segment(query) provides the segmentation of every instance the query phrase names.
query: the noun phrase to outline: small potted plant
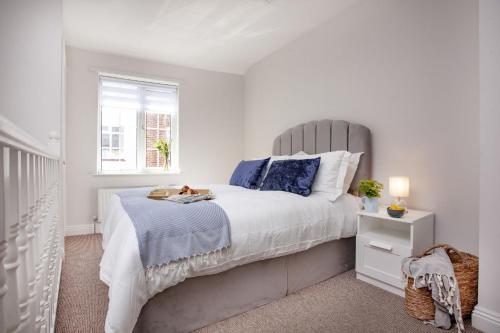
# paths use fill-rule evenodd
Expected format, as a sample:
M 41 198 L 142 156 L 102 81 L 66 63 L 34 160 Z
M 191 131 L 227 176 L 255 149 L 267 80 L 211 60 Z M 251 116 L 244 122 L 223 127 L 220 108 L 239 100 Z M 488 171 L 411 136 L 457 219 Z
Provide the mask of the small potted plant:
M 378 212 L 378 198 L 380 198 L 382 189 L 384 188 L 383 184 L 375 180 L 369 179 L 364 180 L 360 180 L 358 190 L 360 195 L 362 195 L 362 200 L 365 211 L 370 212 Z
M 155 147 L 164 158 L 164 171 L 168 171 L 168 167 L 169 149 L 169 145 L 167 141 L 165 139 L 161 138 L 157 141 L 156 141 L 154 145 Z

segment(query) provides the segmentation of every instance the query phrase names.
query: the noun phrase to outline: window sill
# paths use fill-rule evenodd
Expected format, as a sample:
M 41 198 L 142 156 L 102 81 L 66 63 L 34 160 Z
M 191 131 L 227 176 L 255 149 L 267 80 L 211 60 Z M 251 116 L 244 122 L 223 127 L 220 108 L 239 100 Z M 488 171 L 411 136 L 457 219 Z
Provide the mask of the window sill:
M 165 171 L 156 170 L 154 171 L 148 171 L 136 172 L 126 171 L 122 172 L 118 171 L 114 172 L 97 172 L 92 175 L 95 176 L 99 176 L 97 177 L 106 176 L 151 176 L 172 175 L 177 175 L 182 173 L 181 170 L 170 170 L 165 172 Z

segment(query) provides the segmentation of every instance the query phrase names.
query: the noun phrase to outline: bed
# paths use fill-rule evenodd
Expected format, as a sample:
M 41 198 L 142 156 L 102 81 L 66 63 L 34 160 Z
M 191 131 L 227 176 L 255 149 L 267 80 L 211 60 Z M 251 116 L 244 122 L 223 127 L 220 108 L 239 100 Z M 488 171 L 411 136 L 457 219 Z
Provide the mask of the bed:
M 225 210 L 230 220 L 232 245 L 219 255 L 210 254 L 198 260 L 194 259 L 183 260 L 169 264 L 168 274 L 155 274 L 147 279 L 140 260 L 137 242 L 132 223 L 121 205 L 119 197 L 112 197 L 103 228 L 103 246 L 105 250 L 101 263 L 100 277 L 109 287 L 109 305 L 105 328 L 107 332 L 188 332 L 270 302 L 341 273 L 354 267 L 356 217 L 359 201 L 352 194 L 345 194 L 332 203 L 320 195 L 313 193 L 308 198 L 285 192 L 264 192 L 227 185 L 208 185 L 216 195 L 215 202 Z M 299 125 L 286 131 L 275 139 L 273 146 L 273 155 L 289 155 L 302 151 L 309 154 L 340 150 L 363 153 L 353 184 L 357 184 L 359 179 L 369 177 L 371 168 L 371 148 L 370 131 L 364 126 L 339 120 L 322 120 Z

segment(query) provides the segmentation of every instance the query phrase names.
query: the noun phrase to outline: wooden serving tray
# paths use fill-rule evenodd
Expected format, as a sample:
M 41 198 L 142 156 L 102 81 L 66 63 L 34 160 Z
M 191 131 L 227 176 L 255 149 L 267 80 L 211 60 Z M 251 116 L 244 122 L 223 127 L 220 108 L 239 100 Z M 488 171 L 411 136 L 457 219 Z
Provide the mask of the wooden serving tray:
M 152 191 L 151 191 L 147 197 L 150 199 L 161 200 L 167 198 L 172 195 L 178 195 L 181 191 L 181 189 L 156 189 Z M 210 194 L 210 190 L 208 189 L 192 189 L 198 192 L 198 194 Z

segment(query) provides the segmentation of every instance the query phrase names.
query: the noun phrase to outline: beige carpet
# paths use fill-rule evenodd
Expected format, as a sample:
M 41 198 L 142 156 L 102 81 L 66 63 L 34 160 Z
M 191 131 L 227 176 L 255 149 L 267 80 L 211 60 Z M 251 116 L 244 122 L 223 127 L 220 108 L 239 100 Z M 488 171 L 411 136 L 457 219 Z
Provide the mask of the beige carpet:
M 282 299 L 240 315 L 198 330 L 197 333 L 220 332 L 287 332 L 416 332 L 449 332 L 436 329 L 406 315 L 404 309 L 403 299 L 356 279 L 353 270 L 345 273 Z M 66 256 L 63 266 L 56 325 L 56 332 L 102 332 L 107 308 L 107 287 L 98 279 L 98 267 L 101 254 L 101 237 L 97 235 L 66 237 Z M 470 327 L 470 320 L 466 321 L 467 332 L 479 332 Z

